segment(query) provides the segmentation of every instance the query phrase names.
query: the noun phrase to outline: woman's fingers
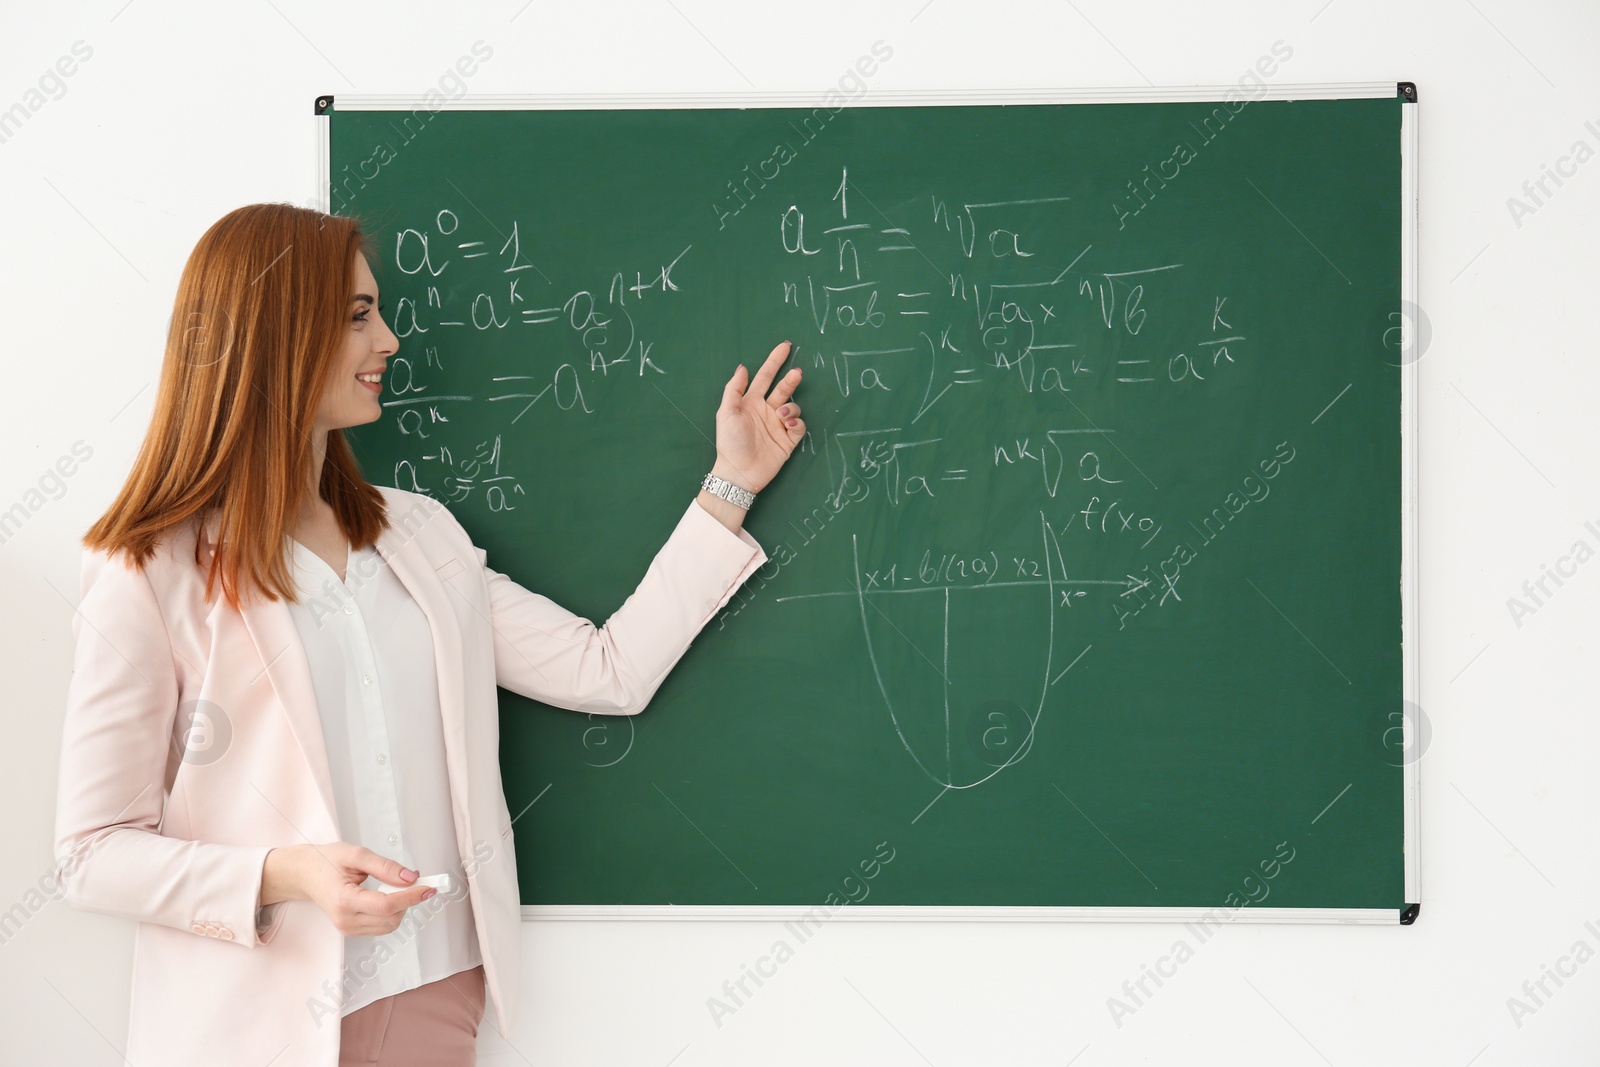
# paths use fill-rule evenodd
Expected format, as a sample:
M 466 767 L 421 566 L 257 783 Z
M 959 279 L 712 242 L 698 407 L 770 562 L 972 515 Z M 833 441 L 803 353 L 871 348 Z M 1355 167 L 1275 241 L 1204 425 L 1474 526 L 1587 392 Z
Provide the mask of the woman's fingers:
M 799 403 L 789 402 L 776 409 L 778 415 L 783 424 L 785 430 L 792 435 L 803 436 L 805 431 L 805 425 L 801 415 L 801 409 Z
M 778 383 L 767 398 L 769 404 L 778 407 L 789 401 L 801 381 L 801 370 L 798 366 L 790 370 Z
M 368 916 L 361 916 L 341 928 L 341 932 L 349 936 L 379 936 L 393 932 L 400 926 L 404 914 L 390 918 L 383 918 Z
M 400 925 L 407 910 L 434 896 L 437 890 L 429 886 L 416 886 L 392 893 L 362 889 L 352 884 L 341 901 L 342 906 L 335 924 L 347 935 L 379 934 L 391 932 Z
M 357 847 L 349 860 L 349 864 L 364 874 L 370 875 L 389 885 L 403 887 L 410 887 L 418 876 L 418 872 L 406 868 L 397 861 L 383 856 L 363 847 Z
M 722 400 L 722 406 L 726 408 L 734 406 L 743 395 L 745 387 L 748 383 L 746 377 L 747 371 L 743 364 L 739 364 L 725 385 Z
M 785 341 L 775 347 L 752 378 L 742 363 L 738 366 L 725 384 L 722 400 L 723 406 L 729 406 L 748 396 L 764 398 L 770 406 L 777 408 L 788 401 L 800 383 L 802 375 L 800 367 L 793 368 L 772 388 L 773 380 L 779 369 L 792 352 L 792 342 Z
M 776 346 L 766 359 L 752 380 L 747 395 L 752 391 L 757 398 L 765 397 L 778 369 L 787 358 L 792 349 L 792 342 L 785 341 Z
M 342 933 L 353 936 L 386 934 L 398 928 L 408 909 L 435 895 L 437 890 L 430 886 L 415 884 L 418 874 L 395 861 L 363 847 L 343 842 L 337 842 L 319 849 L 322 854 L 322 877 L 333 884 L 321 893 L 312 894 Z M 392 893 L 360 888 L 368 875 L 388 885 L 402 887 Z

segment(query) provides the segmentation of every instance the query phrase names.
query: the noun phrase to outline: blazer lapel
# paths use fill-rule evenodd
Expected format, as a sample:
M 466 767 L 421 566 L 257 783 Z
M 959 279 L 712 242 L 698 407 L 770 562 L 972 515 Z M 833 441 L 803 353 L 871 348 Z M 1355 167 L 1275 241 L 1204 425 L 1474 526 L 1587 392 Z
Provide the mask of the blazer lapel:
M 464 691 L 460 630 L 444 581 L 418 545 L 416 537 L 390 527 L 381 531 L 375 548 L 428 618 L 433 643 L 453 812 L 459 845 L 470 849 L 467 822 L 467 772 L 464 727 Z M 309 767 L 332 826 L 339 826 L 321 720 L 303 644 L 285 601 L 254 596 L 241 607 L 240 615 L 288 718 L 291 729 Z M 207 524 L 206 539 L 215 544 L 215 518 Z
M 291 730 L 310 770 L 331 825 L 337 828 L 339 824 L 321 721 L 309 668 L 301 639 L 285 601 L 252 594 L 242 605 L 239 614 L 289 721 Z M 208 548 L 217 544 L 217 518 L 214 514 L 207 521 L 203 535 Z
M 455 611 L 449 600 L 450 591 L 440 572 L 418 544 L 419 536 L 391 526 L 379 533 L 376 549 L 428 618 L 433 643 L 449 783 L 458 847 L 470 850 L 467 798 L 468 782 L 464 719 L 464 686 L 462 660 L 462 635 Z M 453 556 L 444 565 L 460 564 Z

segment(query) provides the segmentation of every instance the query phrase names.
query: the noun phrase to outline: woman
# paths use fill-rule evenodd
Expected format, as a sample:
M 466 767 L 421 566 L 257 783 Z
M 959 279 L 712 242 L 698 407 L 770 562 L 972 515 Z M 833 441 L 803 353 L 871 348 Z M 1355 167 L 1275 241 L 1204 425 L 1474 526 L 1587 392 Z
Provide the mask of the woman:
M 138 1064 L 469 1064 L 487 996 L 507 1031 L 519 996 L 519 907 L 511 821 L 499 777 L 496 686 L 582 713 L 634 714 L 643 708 L 698 631 L 768 557 L 741 524 L 747 505 L 784 464 L 806 431 L 793 396 L 800 369 L 774 380 L 790 349 L 780 343 L 751 379 L 741 365 L 726 384 L 716 416 L 717 462 L 635 592 L 601 629 L 495 572 L 448 510 L 429 497 L 366 483 L 340 430 L 379 419 L 382 371 L 398 342 L 383 320 L 365 236 L 355 221 L 288 205 L 260 204 L 230 212 L 202 236 L 181 277 L 152 424 L 122 492 L 87 534 L 57 805 L 58 880 L 74 906 L 138 919 L 128 1058 Z

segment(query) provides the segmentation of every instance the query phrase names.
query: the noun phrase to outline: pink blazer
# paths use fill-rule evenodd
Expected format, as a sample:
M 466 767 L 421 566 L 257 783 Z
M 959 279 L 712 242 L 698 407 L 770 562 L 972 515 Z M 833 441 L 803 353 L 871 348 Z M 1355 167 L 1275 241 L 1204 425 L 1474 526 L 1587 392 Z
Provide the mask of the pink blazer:
M 143 571 L 86 551 L 73 630 L 77 644 L 65 719 L 56 824 L 61 889 L 74 906 L 138 920 L 127 1058 L 137 1064 L 274 1063 L 337 1067 L 344 938 L 314 903 L 294 900 L 270 907 L 260 930 L 256 918 L 262 864 L 270 847 L 340 839 L 320 722 L 303 648 L 285 602 L 254 598 L 240 611 L 206 600 L 192 532 L 168 539 Z M 376 546 L 431 622 L 454 817 L 492 1001 L 503 1033 L 511 1032 L 519 999 L 521 944 L 514 838 L 499 769 L 497 686 L 578 712 L 620 715 L 642 710 L 702 627 L 768 557 L 747 531 L 730 532 L 693 500 L 625 603 L 600 628 L 493 570 L 446 507 L 426 496 L 386 487 L 390 524 Z M 202 563 L 214 539 L 214 523 L 202 533 Z

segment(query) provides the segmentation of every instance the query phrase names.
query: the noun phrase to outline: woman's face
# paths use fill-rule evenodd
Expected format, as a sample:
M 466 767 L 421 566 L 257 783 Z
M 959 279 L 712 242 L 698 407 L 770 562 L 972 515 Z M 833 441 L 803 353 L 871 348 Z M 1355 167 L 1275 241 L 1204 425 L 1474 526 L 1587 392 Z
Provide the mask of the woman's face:
M 388 358 L 398 350 L 398 339 L 383 321 L 378 307 L 379 289 L 364 256 L 358 253 L 354 262 L 354 287 L 343 348 L 323 395 L 316 422 L 319 429 L 330 430 L 370 423 L 381 417 L 381 378 Z

